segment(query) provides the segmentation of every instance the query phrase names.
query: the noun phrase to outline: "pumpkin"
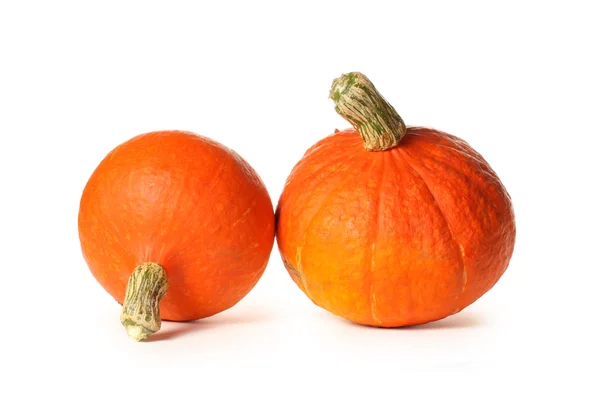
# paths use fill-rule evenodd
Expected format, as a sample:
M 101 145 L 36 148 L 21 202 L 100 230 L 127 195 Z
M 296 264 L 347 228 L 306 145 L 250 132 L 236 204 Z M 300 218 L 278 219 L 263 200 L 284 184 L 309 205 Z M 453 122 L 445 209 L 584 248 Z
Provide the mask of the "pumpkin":
M 340 115 L 352 124 L 353 128 L 335 132 L 312 146 L 294 167 L 286 182 L 276 209 L 276 231 L 278 247 L 289 275 L 312 302 L 336 315 L 360 324 L 382 327 L 396 327 L 426 323 L 444 318 L 467 307 L 493 287 L 506 270 L 513 252 L 516 231 L 513 208 L 510 197 L 497 175 L 480 154 L 458 137 L 436 130 L 423 127 L 406 127 L 401 117 L 376 89 L 371 81 L 362 73 L 348 73 L 334 80 L 330 94 Z
M 233 151 L 210 139 L 193 133 L 180 131 L 159 131 L 139 135 L 117 146 L 98 165 L 83 190 L 78 217 L 79 237 L 84 258 L 91 272 L 100 285 L 122 305 L 121 321 L 130 336 L 140 341 L 160 329 L 161 320 L 186 321 L 208 317 L 232 307 L 253 288 L 265 270 L 274 241 L 274 211 L 270 197 L 261 179 L 248 163 Z

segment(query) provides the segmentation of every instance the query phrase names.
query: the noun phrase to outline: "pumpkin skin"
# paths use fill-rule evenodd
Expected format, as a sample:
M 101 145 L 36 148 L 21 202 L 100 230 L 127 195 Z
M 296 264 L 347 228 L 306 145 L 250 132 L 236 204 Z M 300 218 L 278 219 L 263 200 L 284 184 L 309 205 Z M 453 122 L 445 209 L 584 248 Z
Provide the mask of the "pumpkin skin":
M 168 279 L 168 291 L 160 303 L 160 316 L 162 320 L 183 321 L 208 317 L 232 307 L 253 288 L 265 270 L 274 241 L 274 215 L 272 202 L 261 179 L 248 163 L 233 151 L 208 138 L 188 132 L 176 131 L 160 131 L 139 135 L 118 146 L 105 157 L 90 177 L 81 197 L 78 222 L 82 252 L 92 274 L 106 291 L 122 305 L 129 276 L 137 265 L 146 262 L 157 263 L 164 268 Z
M 449 134 L 426 128 L 410 127 L 398 145 L 386 151 L 367 151 L 359 133 L 354 129 L 337 132 L 311 147 L 290 173 L 277 207 L 277 242 L 283 260 L 291 277 L 303 292 L 317 305 L 339 316 L 361 324 L 383 327 L 396 327 L 431 322 L 458 312 L 477 300 L 495 284 L 506 270 L 513 252 L 516 233 L 514 215 L 510 197 L 498 177 L 482 157 L 464 141 Z

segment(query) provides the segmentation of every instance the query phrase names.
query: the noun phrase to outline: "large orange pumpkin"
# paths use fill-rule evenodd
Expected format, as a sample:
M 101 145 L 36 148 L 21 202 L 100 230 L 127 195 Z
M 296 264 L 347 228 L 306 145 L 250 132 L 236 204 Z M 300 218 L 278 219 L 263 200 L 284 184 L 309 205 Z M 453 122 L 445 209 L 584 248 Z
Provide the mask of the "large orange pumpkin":
M 312 146 L 291 172 L 279 201 L 276 214 L 278 246 L 289 274 L 304 293 L 317 305 L 337 315 L 361 324 L 385 327 L 403 326 L 430 322 L 458 312 L 474 302 L 496 283 L 508 266 L 515 242 L 515 223 L 511 200 L 501 181 L 484 159 L 464 141 L 447 133 L 420 127 L 406 128 L 402 120 L 364 75 L 350 72 L 335 80 L 330 94 L 340 115 L 352 123 L 355 128 L 337 132 Z
M 139 135 L 118 146 L 107 155 L 92 174 L 83 192 L 78 219 L 80 240 L 84 257 L 94 277 L 118 302 L 124 305 L 121 319 L 129 334 L 137 340 L 143 339 L 160 328 L 160 320 L 186 321 L 208 317 L 232 307 L 254 287 L 265 269 L 274 241 L 274 213 L 272 203 L 264 184 L 250 165 L 233 151 L 205 137 L 182 131 L 162 131 Z

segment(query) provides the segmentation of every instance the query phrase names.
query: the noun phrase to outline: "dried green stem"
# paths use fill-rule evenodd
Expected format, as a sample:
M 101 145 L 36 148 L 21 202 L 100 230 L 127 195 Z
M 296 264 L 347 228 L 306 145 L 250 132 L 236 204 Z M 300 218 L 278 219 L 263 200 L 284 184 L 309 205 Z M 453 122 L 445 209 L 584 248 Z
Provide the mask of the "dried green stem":
M 366 149 L 370 151 L 384 151 L 394 147 L 398 144 L 406 132 L 406 127 L 402 119 L 394 109 L 377 90 L 371 81 L 363 74 L 359 72 L 353 72 L 343 75 L 333 81 L 329 97 L 334 101 L 336 111 L 358 131 L 362 138 Z
M 137 341 L 143 340 L 160 329 L 161 325 L 159 303 L 166 293 L 168 286 L 166 272 L 158 263 L 146 262 L 136 267 L 130 276 L 127 285 L 125 298 L 120 319 L 122 324 L 126 328 L 128 335 Z

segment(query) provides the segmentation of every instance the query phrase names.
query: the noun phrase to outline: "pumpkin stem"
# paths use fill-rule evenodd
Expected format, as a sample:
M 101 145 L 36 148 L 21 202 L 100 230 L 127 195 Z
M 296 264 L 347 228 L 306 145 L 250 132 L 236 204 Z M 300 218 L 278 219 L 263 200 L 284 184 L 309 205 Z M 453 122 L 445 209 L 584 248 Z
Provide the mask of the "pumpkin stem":
M 398 144 L 406 132 L 406 127 L 402 119 L 396 111 L 376 89 L 372 82 L 363 74 L 359 72 L 351 72 L 334 79 L 329 96 L 335 103 L 336 112 L 351 124 L 360 134 L 366 149 L 370 151 L 384 151 L 394 147 Z
M 136 267 L 130 276 L 127 285 L 125 298 L 120 319 L 122 324 L 126 328 L 128 335 L 137 341 L 143 340 L 159 330 L 161 326 L 159 303 L 166 293 L 168 286 L 166 273 L 162 266 L 156 263 L 146 262 Z

